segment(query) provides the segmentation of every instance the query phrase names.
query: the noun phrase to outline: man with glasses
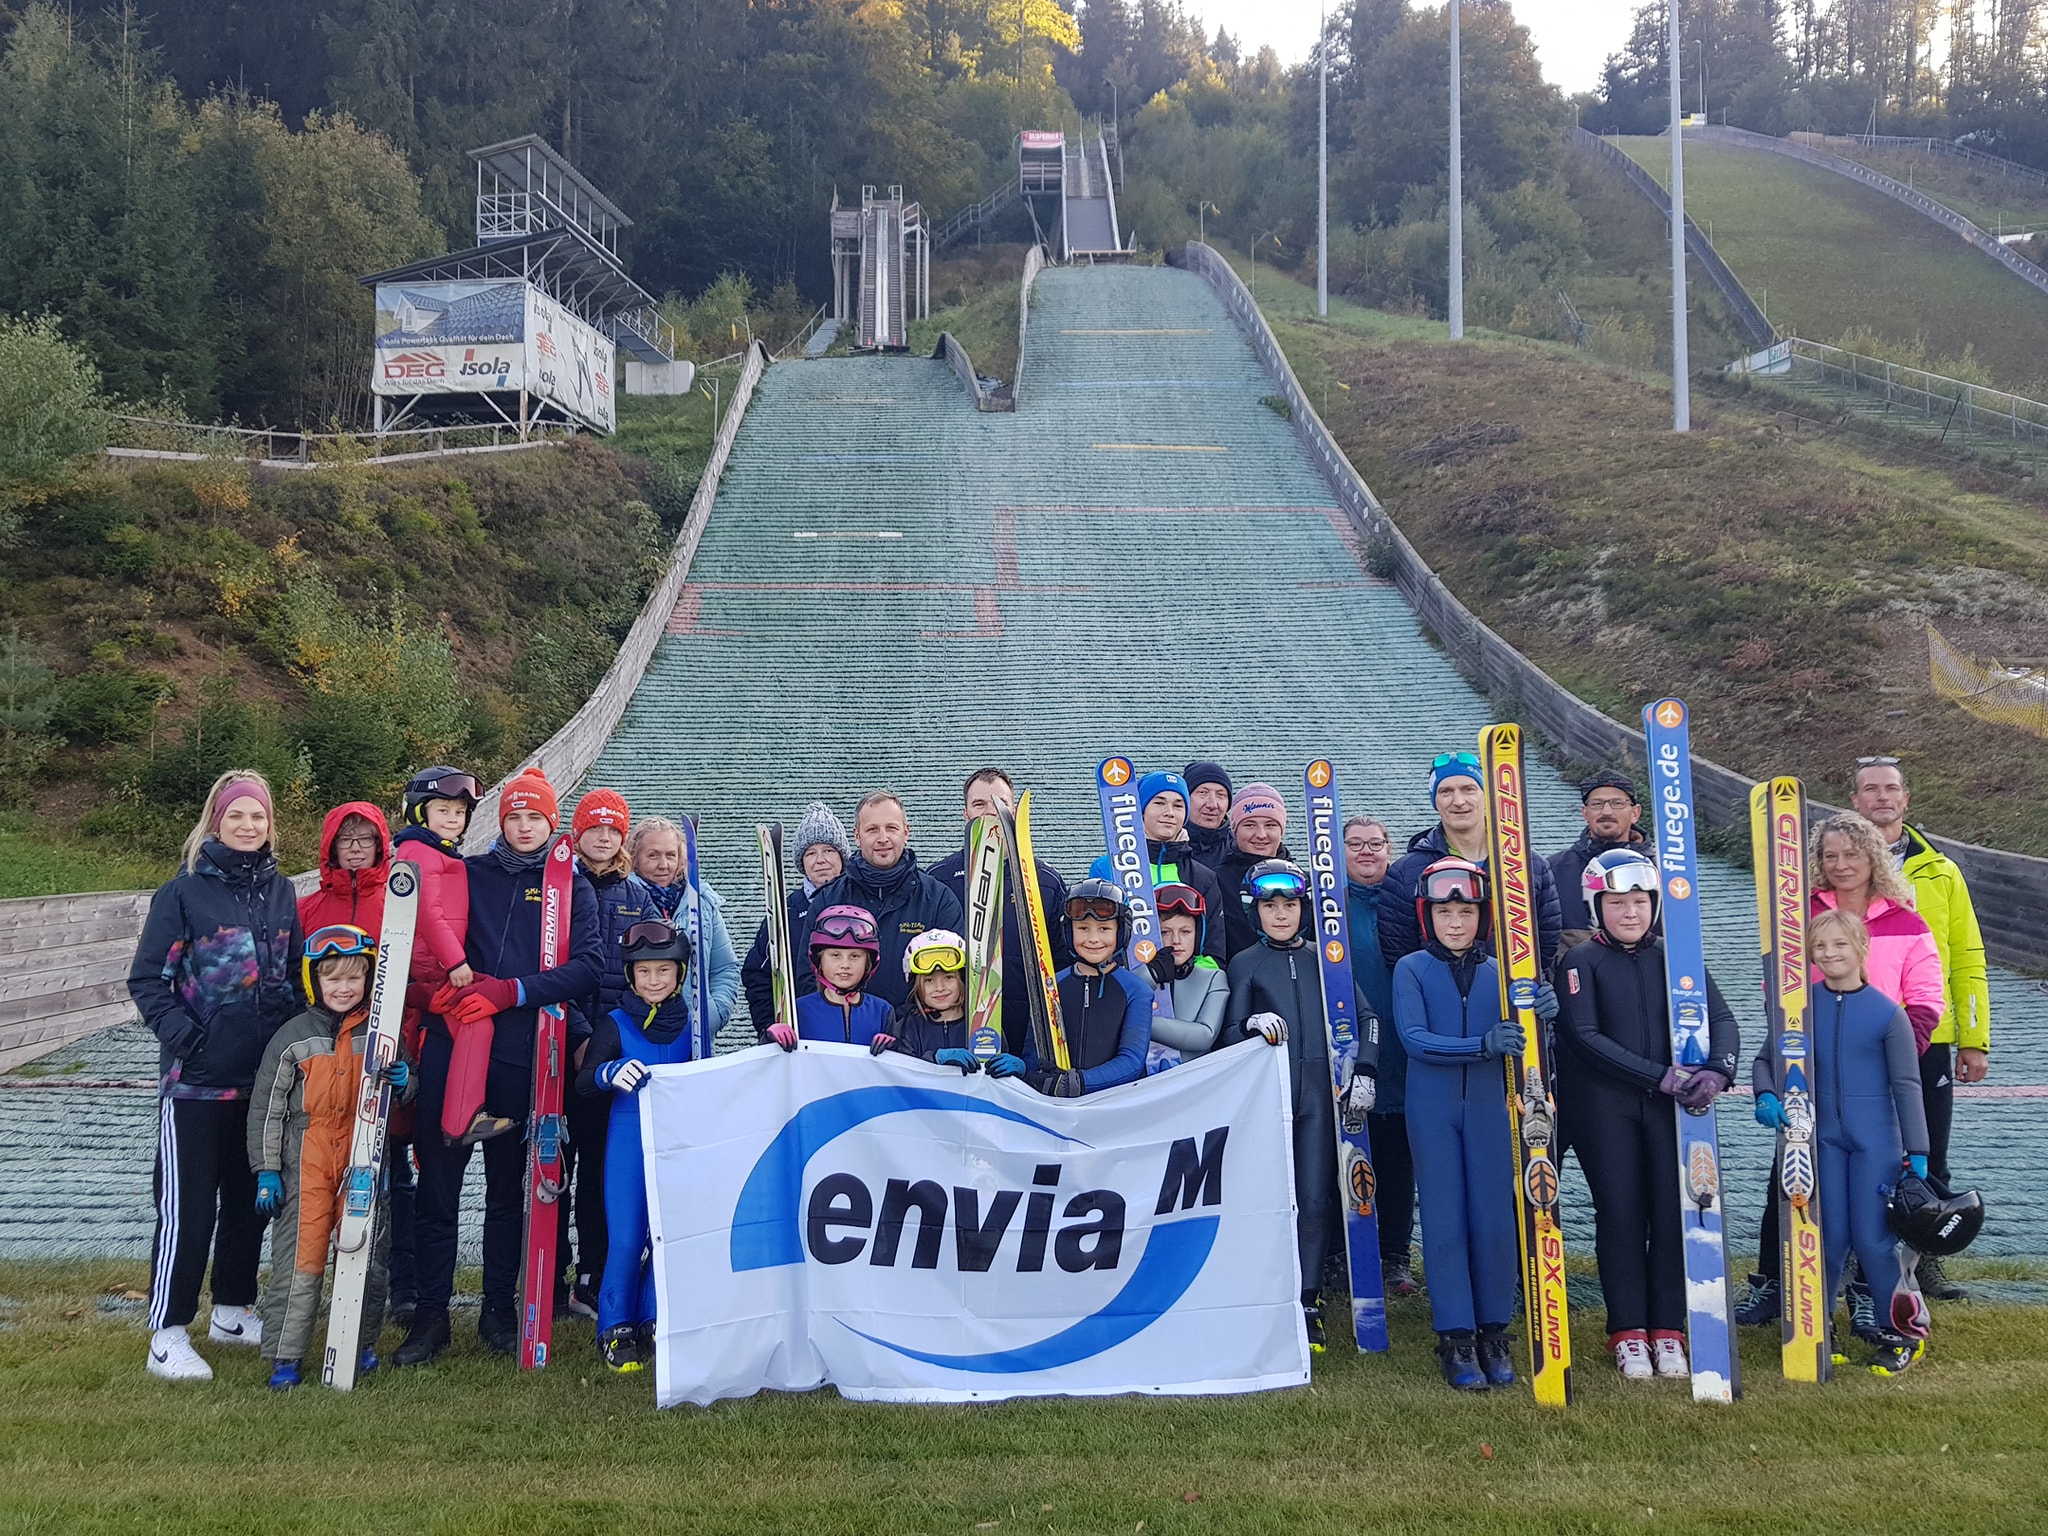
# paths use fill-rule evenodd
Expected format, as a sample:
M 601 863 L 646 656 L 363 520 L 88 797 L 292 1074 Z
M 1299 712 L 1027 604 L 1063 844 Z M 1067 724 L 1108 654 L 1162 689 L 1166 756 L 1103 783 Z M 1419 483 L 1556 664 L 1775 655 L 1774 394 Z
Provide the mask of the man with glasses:
M 909 843 L 908 817 L 899 795 L 885 789 L 865 795 L 857 807 L 854 833 L 855 851 L 843 874 L 814 893 L 804 921 L 791 936 L 792 953 L 800 957 L 809 953 L 811 925 L 831 906 L 856 906 L 872 913 L 879 931 L 880 959 L 866 990 L 896 1007 L 909 995 L 902 960 L 911 940 L 928 929 L 964 930 L 962 902 L 947 885 L 920 869 Z M 815 984 L 807 966 L 796 966 L 798 994 L 813 992 Z
M 1409 1296 L 1417 1290 L 1410 1259 L 1414 1233 L 1414 1176 L 1405 1109 L 1407 1055 L 1392 1026 L 1392 974 L 1379 943 L 1380 898 L 1393 857 L 1392 836 L 1384 821 L 1355 814 L 1344 825 L 1347 896 L 1355 982 L 1382 1023 L 1376 1100 L 1367 1120 L 1378 1197 L 1376 1211 L 1385 1293 L 1390 1296 Z
M 1981 933 L 1967 884 L 1957 864 L 1934 848 L 1922 831 L 1905 823 L 1911 797 L 1896 755 L 1858 757 L 1852 772 L 1850 806 L 1874 824 L 1889 846 L 1893 862 L 1913 888 L 1915 909 L 1931 929 L 1940 957 L 1945 997 L 1945 1012 L 1919 1062 L 1929 1134 L 1929 1174 L 1945 1185 L 1949 1177 L 1948 1154 L 1953 1113 L 1953 1084 L 1983 1082 L 1988 1076 L 1990 1017 L 1987 965 Z M 1939 1258 L 1924 1258 L 1918 1274 L 1924 1293 L 1939 1300 L 1964 1300 L 1965 1290 L 1945 1276 Z
M 1548 859 L 1557 895 L 1565 949 L 1591 939 L 1595 923 L 1581 888 L 1584 870 L 1596 857 L 1620 848 L 1647 846 L 1639 825 L 1642 808 L 1632 781 L 1622 774 L 1605 769 L 1579 782 L 1585 829 L 1573 845 Z

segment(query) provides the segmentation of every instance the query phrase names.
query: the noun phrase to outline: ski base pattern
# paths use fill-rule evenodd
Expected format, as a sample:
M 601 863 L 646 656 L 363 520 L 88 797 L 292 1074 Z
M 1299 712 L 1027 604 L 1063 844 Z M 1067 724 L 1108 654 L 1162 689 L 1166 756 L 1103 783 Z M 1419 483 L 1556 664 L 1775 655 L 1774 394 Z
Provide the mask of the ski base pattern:
M 756 824 L 762 868 L 773 1007 L 773 1023 L 795 1031 L 797 988 L 792 956 L 783 850 L 784 828 L 780 823 Z

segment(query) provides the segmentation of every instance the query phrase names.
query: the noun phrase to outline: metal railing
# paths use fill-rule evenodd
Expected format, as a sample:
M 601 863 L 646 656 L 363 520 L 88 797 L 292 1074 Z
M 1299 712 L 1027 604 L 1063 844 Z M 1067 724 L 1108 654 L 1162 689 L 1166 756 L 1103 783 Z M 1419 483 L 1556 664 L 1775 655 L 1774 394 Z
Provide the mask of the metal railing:
M 1027 352 L 1028 328 L 1032 289 L 1037 278 L 1045 268 L 1049 260 L 1046 248 L 1043 244 L 1034 244 L 1027 255 L 1020 281 L 1018 341 L 1018 357 L 1011 391 L 1012 409 L 1017 408 L 1022 402 Z
M 1896 149 L 1928 153 L 1982 167 L 2012 179 L 2028 181 L 2048 189 L 2048 173 L 2017 162 L 1941 139 L 1862 134 L 1839 136 L 1867 148 Z M 1814 138 L 1825 142 L 1829 135 L 1795 135 L 1799 139 Z
M 774 353 L 774 357 L 779 360 L 802 355 L 803 349 L 824 319 L 830 304 L 821 304 L 795 336 Z
M 269 464 L 368 461 L 423 452 L 442 452 L 569 437 L 581 429 L 569 423 L 529 422 L 523 435 L 516 423 L 502 423 L 357 432 L 321 433 L 183 422 L 117 414 L 114 447 L 119 449 L 252 459 Z M 389 451 L 395 442 L 413 445 L 396 453 Z
M 1012 178 L 980 201 L 969 205 L 942 224 L 932 237 L 934 249 L 942 249 L 971 230 L 978 229 L 1016 201 L 1019 194 L 1017 179 Z
M 2048 403 L 1796 337 L 1789 337 L 1760 352 L 1728 364 L 1723 371 L 1730 375 L 1814 380 L 1880 401 L 1885 411 L 1918 416 L 1931 427 L 1938 423 L 1942 442 L 1954 438 L 1959 446 L 1970 447 L 1988 437 L 2048 451 Z

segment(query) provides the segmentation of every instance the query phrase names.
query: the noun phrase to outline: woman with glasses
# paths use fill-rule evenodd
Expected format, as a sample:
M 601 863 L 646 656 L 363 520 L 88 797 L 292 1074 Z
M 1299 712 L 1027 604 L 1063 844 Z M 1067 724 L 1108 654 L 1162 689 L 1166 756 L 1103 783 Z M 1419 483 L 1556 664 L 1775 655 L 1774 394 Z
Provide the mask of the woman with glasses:
M 1214 1045 L 1225 1018 L 1229 990 L 1225 973 L 1205 951 L 1210 908 L 1201 891 L 1188 884 L 1169 882 L 1155 886 L 1154 897 L 1161 937 L 1160 951 L 1151 964 L 1152 980 L 1161 996 L 1161 1009 L 1152 1019 L 1149 1067 L 1153 1070 L 1204 1054 Z
M 1359 814 L 1346 820 L 1344 831 L 1348 907 L 1354 979 L 1382 1024 L 1375 1105 L 1367 1120 L 1376 1185 L 1376 1217 L 1382 1260 L 1384 1292 L 1391 1297 L 1407 1297 L 1417 1291 L 1410 1258 L 1414 1235 L 1414 1173 L 1405 1114 L 1407 1058 L 1396 1030 L 1392 1029 L 1392 973 L 1379 944 L 1378 932 L 1380 901 L 1393 853 L 1392 833 L 1383 821 Z

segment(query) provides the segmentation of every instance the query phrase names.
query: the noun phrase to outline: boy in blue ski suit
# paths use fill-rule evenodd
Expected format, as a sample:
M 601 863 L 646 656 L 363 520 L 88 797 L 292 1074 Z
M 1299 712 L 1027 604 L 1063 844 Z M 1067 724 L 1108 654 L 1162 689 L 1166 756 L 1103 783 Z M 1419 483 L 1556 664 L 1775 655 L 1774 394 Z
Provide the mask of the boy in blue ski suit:
M 1807 1025 L 1825 1275 L 1830 1304 L 1839 1297 L 1848 1253 L 1852 1248 L 1875 1297 L 1889 1297 L 1890 1329 L 1882 1333 L 1870 1368 L 1890 1376 L 1909 1368 L 1924 1352 L 1929 1313 L 1915 1276 L 1914 1256 L 1904 1249 L 1889 1225 L 1889 1197 L 1907 1168 L 1925 1179 L 1929 1141 L 1915 1036 L 1905 1011 L 1895 1000 L 1867 985 L 1864 968 L 1869 946 L 1868 930 L 1860 918 L 1833 908 L 1812 916 L 1808 932 L 1808 956 L 1823 978 L 1811 985 Z M 1756 1120 L 1769 1129 L 1785 1130 L 1789 1122 L 1777 1073 L 1776 1039 L 1767 1035 L 1752 1066 Z
M 1035 1041 L 1025 1055 L 1027 1084 L 1048 1097 L 1080 1097 L 1143 1077 L 1151 1038 L 1152 988 L 1121 963 L 1130 938 L 1131 911 L 1122 887 L 1093 875 L 1077 883 L 1068 893 L 1065 916 L 1068 940 L 1076 962 L 1058 973 L 1056 979 L 1070 1063 L 1068 1070 L 1038 1059 Z
M 622 1002 L 598 1022 L 575 1086 L 582 1095 L 611 1095 L 604 1167 L 604 1195 L 608 1244 L 597 1299 L 598 1347 L 606 1367 L 617 1372 L 637 1371 L 653 1359 L 656 1310 L 638 1097 L 653 1066 L 692 1061 L 694 1040 L 689 1002 L 683 986 L 692 958 L 687 935 L 657 917 L 633 924 L 620 936 L 621 968 L 631 989 Z
M 1407 1054 L 1406 1115 L 1422 1222 L 1424 1257 L 1440 1367 L 1446 1383 L 1457 1390 L 1478 1391 L 1515 1380 L 1506 1330 L 1516 1305 L 1519 1276 L 1513 1161 L 1502 1059 L 1525 1048 L 1521 1024 L 1504 1018 L 1497 969 L 1486 949 L 1487 879 L 1484 869 L 1467 860 L 1447 856 L 1430 865 L 1415 883 L 1415 912 L 1425 947 L 1402 958 L 1394 969 L 1394 1023 Z

